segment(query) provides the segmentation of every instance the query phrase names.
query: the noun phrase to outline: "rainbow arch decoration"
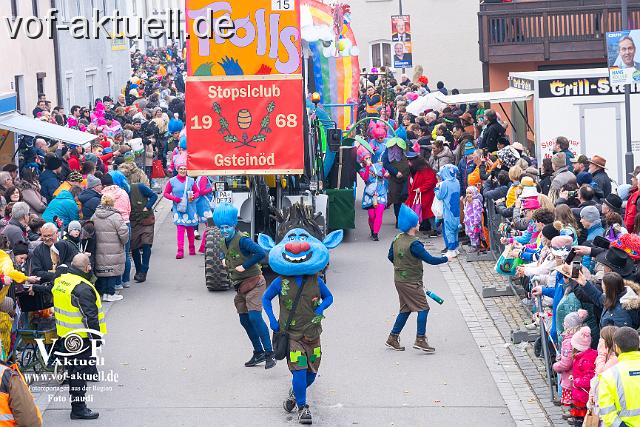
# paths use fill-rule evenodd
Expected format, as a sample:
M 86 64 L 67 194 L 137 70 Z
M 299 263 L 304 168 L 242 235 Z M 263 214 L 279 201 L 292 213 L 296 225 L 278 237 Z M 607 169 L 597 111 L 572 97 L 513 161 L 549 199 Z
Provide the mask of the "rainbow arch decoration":
M 300 5 L 301 29 L 303 48 L 308 53 L 307 70 L 308 79 L 307 86 L 310 92 L 318 92 L 321 96 L 321 104 L 341 104 L 358 103 L 360 73 L 358 56 L 359 50 L 354 34 L 350 25 L 351 17 L 349 6 L 339 4 L 331 6 L 316 0 L 302 0 Z M 351 123 L 350 110 L 346 108 L 333 107 L 326 109 L 340 129 L 346 129 Z

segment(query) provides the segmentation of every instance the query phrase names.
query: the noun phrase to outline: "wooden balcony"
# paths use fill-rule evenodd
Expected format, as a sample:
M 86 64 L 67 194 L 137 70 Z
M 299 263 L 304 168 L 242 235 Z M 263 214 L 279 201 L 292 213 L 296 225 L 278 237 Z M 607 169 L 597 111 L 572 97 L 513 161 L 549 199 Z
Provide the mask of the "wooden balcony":
M 479 40 L 481 61 L 487 63 L 498 63 L 532 61 L 562 61 L 580 59 L 606 62 L 606 32 L 622 30 L 620 0 L 550 0 L 546 1 L 528 0 L 515 0 L 510 3 L 481 3 L 479 15 Z M 629 29 L 640 29 L 640 0 L 629 0 Z

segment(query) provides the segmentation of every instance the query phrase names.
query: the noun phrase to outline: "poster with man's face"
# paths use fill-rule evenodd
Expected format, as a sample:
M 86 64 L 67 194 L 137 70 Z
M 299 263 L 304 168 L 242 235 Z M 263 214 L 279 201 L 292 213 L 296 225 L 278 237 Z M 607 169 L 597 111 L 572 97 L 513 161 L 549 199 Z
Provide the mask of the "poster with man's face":
M 411 42 L 392 42 L 392 46 L 394 51 L 393 58 L 393 68 L 412 68 L 412 46 Z
M 624 31 L 612 32 L 607 33 L 608 63 L 611 85 L 619 85 L 640 83 L 640 30 L 628 30 Z
M 391 17 L 392 25 L 392 36 L 391 40 L 394 42 L 408 42 L 412 40 L 411 38 L 410 15 L 397 15 Z

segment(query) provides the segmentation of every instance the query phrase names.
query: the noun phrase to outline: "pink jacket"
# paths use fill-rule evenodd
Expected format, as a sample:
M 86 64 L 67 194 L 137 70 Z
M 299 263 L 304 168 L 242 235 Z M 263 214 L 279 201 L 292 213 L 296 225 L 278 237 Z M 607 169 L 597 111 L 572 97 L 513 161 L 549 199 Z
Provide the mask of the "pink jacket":
M 114 207 L 121 215 L 125 223 L 129 224 L 130 220 L 129 219 L 131 211 L 131 208 L 129 196 L 126 191 L 122 189 L 116 185 L 112 185 L 107 187 L 102 190 L 102 195 L 110 195 L 115 201 Z
M 582 352 L 578 353 L 574 356 L 573 371 L 573 377 L 572 396 L 573 404 L 578 407 L 586 407 L 589 395 L 590 383 L 595 374 L 595 361 L 598 354 L 598 352 L 590 348 Z
M 618 362 L 615 352 L 608 353 L 603 339 L 601 338 L 599 341 L 597 349 L 598 354 L 595 360 L 595 374 L 598 375 L 602 373 L 609 368 L 614 365 Z
M 551 366 L 555 372 L 561 374 L 561 386 L 565 389 L 571 388 L 573 383 L 571 376 L 574 359 L 573 350 L 571 343 L 571 339 L 575 331 L 570 332 L 566 331 L 562 334 L 562 345 L 560 355 L 560 359 Z

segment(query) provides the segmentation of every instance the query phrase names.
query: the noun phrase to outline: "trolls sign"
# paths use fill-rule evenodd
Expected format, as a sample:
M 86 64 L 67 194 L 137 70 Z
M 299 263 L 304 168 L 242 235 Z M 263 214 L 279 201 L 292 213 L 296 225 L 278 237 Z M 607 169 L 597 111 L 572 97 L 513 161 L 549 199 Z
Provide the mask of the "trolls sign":
M 201 0 L 186 0 L 187 27 L 189 32 L 188 57 L 188 74 L 192 76 L 213 76 L 283 74 L 301 74 L 301 48 L 298 0 L 235 0 L 223 1 Z

